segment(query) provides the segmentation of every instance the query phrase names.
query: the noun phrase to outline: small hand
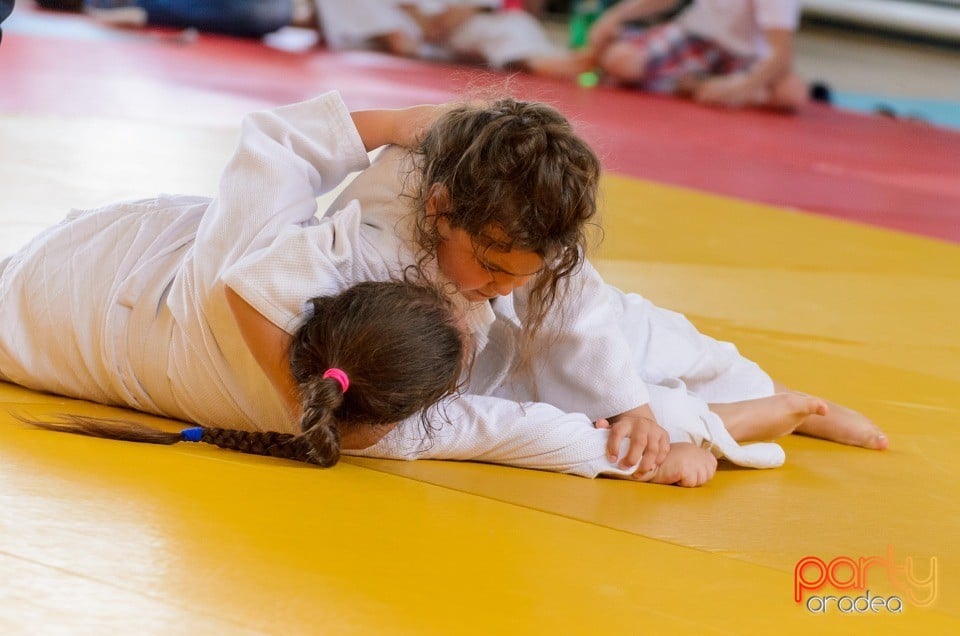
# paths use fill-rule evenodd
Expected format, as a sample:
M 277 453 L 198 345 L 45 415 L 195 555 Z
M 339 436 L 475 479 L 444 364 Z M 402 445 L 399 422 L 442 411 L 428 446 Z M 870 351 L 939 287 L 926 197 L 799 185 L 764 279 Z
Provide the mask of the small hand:
M 669 434 L 658 425 L 648 404 L 613 418 L 597 420 L 596 428 L 610 429 L 607 446 L 607 455 L 610 462 L 615 463 L 619 457 L 622 439 L 630 437 L 629 449 L 617 465 L 623 470 L 637 465 L 635 475 L 642 475 L 656 468 L 664 461 L 670 448 Z
M 672 444 L 667 457 L 658 469 L 650 474 L 642 476 L 639 480 L 666 485 L 677 485 L 682 487 L 691 488 L 702 486 L 714 477 L 717 467 L 717 459 L 709 451 L 692 444 L 684 442 Z

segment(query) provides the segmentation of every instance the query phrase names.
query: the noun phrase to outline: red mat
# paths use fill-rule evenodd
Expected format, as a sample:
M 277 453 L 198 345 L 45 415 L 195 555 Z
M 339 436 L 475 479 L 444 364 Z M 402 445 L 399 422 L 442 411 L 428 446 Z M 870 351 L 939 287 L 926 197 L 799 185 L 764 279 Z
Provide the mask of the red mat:
M 587 89 L 532 77 L 491 74 L 473 69 L 430 64 L 367 53 L 331 53 L 320 50 L 299 54 L 280 52 L 258 43 L 203 34 L 192 44 L 174 43 L 167 32 L 120 31 L 103 28 L 79 16 L 41 12 L 19 7 L 5 27 L 0 59 L 0 113 L 86 115 L 233 126 L 246 111 L 300 100 L 332 88 L 340 89 L 351 107 L 399 106 L 452 99 L 464 93 L 481 94 L 506 82 L 513 95 L 552 101 L 577 120 L 584 135 L 596 146 L 608 169 L 636 177 L 778 205 L 960 242 L 960 134 L 926 125 L 841 112 L 815 105 L 798 116 L 713 110 L 680 101 L 609 88 Z

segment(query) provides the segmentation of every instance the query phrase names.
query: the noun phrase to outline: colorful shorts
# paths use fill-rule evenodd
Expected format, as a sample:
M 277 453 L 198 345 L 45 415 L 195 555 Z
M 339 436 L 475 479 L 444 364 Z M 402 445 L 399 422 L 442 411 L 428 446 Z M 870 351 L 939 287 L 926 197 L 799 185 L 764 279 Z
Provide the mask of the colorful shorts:
M 671 22 L 648 29 L 624 34 L 620 39 L 647 53 L 647 59 L 642 78 L 636 83 L 639 87 L 652 92 L 674 93 L 681 78 L 693 76 L 699 78 L 716 75 L 724 75 L 746 70 L 752 65 L 753 59 L 732 54 L 715 42 L 688 32 L 678 24 Z

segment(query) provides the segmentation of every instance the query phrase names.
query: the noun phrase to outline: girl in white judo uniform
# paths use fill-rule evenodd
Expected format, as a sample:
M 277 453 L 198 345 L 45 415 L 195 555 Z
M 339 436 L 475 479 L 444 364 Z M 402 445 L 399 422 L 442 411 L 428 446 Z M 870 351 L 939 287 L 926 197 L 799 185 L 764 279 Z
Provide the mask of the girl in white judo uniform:
M 733 440 L 748 441 L 776 438 L 799 426 L 803 432 L 847 443 L 882 449 L 886 440 L 866 418 L 835 404 L 826 418 L 823 401 L 789 392 L 776 384 L 757 365 L 741 357 L 734 346 L 702 335 L 681 315 L 657 308 L 641 297 L 605 285 L 587 262 L 569 281 L 573 288 L 555 307 L 556 316 L 548 316 L 533 346 L 536 352 L 524 373 L 512 373 L 526 344 L 522 316 L 529 318 L 530 287 L 525 276 L 510 277 L 498 267 L 482 266 L 492 255 L 510 256 L 496 249 L 465 248 L 460 261 L 445 267 L 468 298 L 500 295 L 491 302 L 471 305 L 480 341 L 468 393 L 501 397 L 508 402 L 482 402 L 495 419 L 468 412 L 474 424 L 444 428 L 428 449 L 419 444 L 417 436 L 390 435 L 364 455 L 470 458 L 541 467 L 559 458 L 550 456 L 550 446 L 533 443 L 543 428 L 621 413 L 607 446 L 614 464 L 624 435 L 637 443 L 624 453 L 621 467 L 636 466 L 645 436 L 656 432 L 643 428 L 655 416 L 668 430 L 671 441 L 709 446 L 713 452 L 743 465 L 766 467 L 782 464 L 783 452 L 775 445 L 738 446 Z M 495 152 L 481 150 L 486 135 L 503 135 L 498 119 L 531 117 L 506 109 L 483 126 L 461 122 L 434 127 L 417 157 L 398 147 L 385 150 L 374 165 L 356 178 L 330 207 L 330 215 L 355 200 L 367 225 L 388 230 L 379 237 L 383 257 L 404 260 L 403 251 L 420 242 L 416 220 L 440 207 L 455 226 L 484 215 L 486 207 L 523 210 L 519 213 L 501 213 L 496 223 L 506 224 L 515 216 L 525 219 L 550 216 L 563 207 L 563 196 L 551 198 L 549 192 L 591 192 L 595 184 L 589 176 L 539 188 L 524 179 L 522 166 L 534 173 L 549 172 L 535 149 L 525 158 L 507 148 L 549 144 L 533 132 L 521 132 Z M 432 145 L 460 151 L 456 178 L 428 158 L 446 153 Z M 684 448 L 685 456 L 670 462 L 656 479 L 672 483 L 694 453 Z M 637 409 L 618 410 L 638 398 L 637 384 L 648 384 Z M 568 174 L 590 171 L 568 156 Z M 512 191 L 494 188 L 507 180 L 522 184 Z M 511 419 L 524 427 L 498 428 L 497 424 Z M 570 441 L 578 440 L 583 428 L 570 427 Z M 565 133 L 551 129 L 551 134 L 575 146 Z M 523 274 L 535 266 L 518 264 L 512 269 Z M 650 477 L 651 469 L 640 465 L 638 476 Z M 436 186 L 424 187 L 424 183 L 445 183 L 438 197 Z M 509 235 L 523 235 L 516 222 Z M 527 209 L 516 198 L 529 197 Z M 562 460 L 555 469 L 571 470 Z M 518 414 L 515 407 L 517 401 L 525 403 Z M 641 406 L 648 399 L 653 412 Z
M 324 220 L 316 220 L 316 195 L 369 163 L 365 151 L 392 142 L 412 144 L 415 129 L 437 115 L 435 107 L 349 113 L 335 94 L 245 118 L 240 146 L 224 173 L 216 200 L 166 197 L 76 214 L 6 262 L 0 283 L 0 374 L 19 384 L 218 426 L 297 433 L 295 385 L 284 353 L 307 298 L 334 294 L 362 280 L 392 280 L 417 264 L 426 277 L 453 283 L 475 340 L 476 358 L 465 394 L 446 404 L 438 432 L 426 441 L 404 424 L 359 453 L 380 457 L 474 459 L 592 476 L 610 474 L 694 486 L 713 475 L 715 453 L 747 465 L 776 466 L 784 460 L 777 445 L 740 446 L 735 441 L 772 437 L 809 424 L 824 402 L 792 395 L 710 409 L 704 399 L 729 402 L 772 395 L 775 386 L 765 374 L 726 345 L 705 339 L 678 317 L 665 333 L 694 352 L 682 355 L 657 342 L 659 314 L 640 298 L 607 288 L 582 257 L 583 224 L 593 215 L 598 165 L 593 155 L 552 109 L 505 100 L 488 108 L 464 107 L 447 112 L 431 125 L 420 148 L 424 158 L 409 174 L 395 169 L 386 181 L 368 170 L 367 211 L 355 200 L 335 204 Z M 117 276 L 99 284 L 107 289 L 102 307 L 67 317 L 61 306 L 83 307 L 86 292 L 72 280 L 66 263 L 87 258 Z M 510 178 L 472 182 L 474 168 L 497 164 Z M 868 446 L 862 439 L 840 439 L 851 432 L 825 419 L 825 436 Z M 412 198 L 397 199 L 397 178 L 408 181 Z M 551 294 L 563 280 L 571 287 L 553 304 Z M 663 422 L 675 442 L 668 456 L 667 435 L 654 421 Z M 606 417 L 612 422 L 612 433 L 592 426 Z M 535 163 L 516 163 L 525 152 L 536 157 Z M 634 328 L 649 323 L 651 340 Z M 390 203 L 376 211 L 377 196 Z M 63 332 L 54 347 L 47 337 Z M 656 366 L 649 361 L 669 351 Z M 95 282 L 88 269 L 81 280 Z
M 242 430 L 205 425 L 171 433 L 148 427 L 133 421 L 62 414 L 57 421 L 33 420 L 14 414 L 19 421 L 48 429 L 143 443 L 172 444 L 182 441 L 202 442 L 249 453 L 294 459 L 329 467 L 338 462 L 342 445 L 359 448 L 377 440 L 376 430 L 404 418 L 427 414 L 429 406 L 456 392 L 469 350 L 466 336 L 447 295 L 435 286 L 396 282 L 362 282 L 336 295 L 311 299 L 310 310 L 294 334 L 287 355 L 289 370 L 296 382 L 296 400 L 300 431 L 296 433 Z M 39 357 L 58 356 L 61 352 L 37 352 Z M 207 383 L 217 386 L 219 378 L 208 378 Z M 384 315 L 391 315 L 394 319 L 385 323 Z

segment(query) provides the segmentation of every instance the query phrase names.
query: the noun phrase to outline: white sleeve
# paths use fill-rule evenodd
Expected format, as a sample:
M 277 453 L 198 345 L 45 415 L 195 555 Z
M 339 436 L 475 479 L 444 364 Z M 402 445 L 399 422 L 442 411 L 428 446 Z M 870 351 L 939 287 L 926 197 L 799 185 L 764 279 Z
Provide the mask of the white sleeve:
M 351 201 L 344 209 L 329 217 L 325 217 L 318 225 L 303 227 L 292 225 L 282 230 L 279 236 L 268 245 L 243 257 L 222 275 L 223 282 L 273 324 L 291 334 L 298 328 L 309 299 L 319 296 L 333 296 L 360 282 L 399 279 L 399 272 L 392 272 L 363 234 L 365 227 L 361 222 L 361 211 L 356 201 Z
M 800 13 L 800 7 L 799 0 L 757 0 L 754 4 L 756 22 L 761 29 L 782 29 L 795 31 L 798 25 Z
M 198 230 L 195 248 L 200 256 L 196 260 L 198 278 L 211 286 L 223 271 L 247 253 L 268 246 L 286 227 L 310 223 L 317 210 L 316 197 L 340 183 L 349 173 L 366 168 L 369 162 L 363 143 L 346 107 L 337 93 L 330 92 L 315 99 L 269 111 L 254 113 L 244 118 L 239 145 L 221 176 L 218 194 L 205 213 Z
M 496 397 L 465 395 L 443 403 L 429 411 L 431 421 L 437 429 L 431 437 L 425 437 L 419 418 L 410 418 L 372 447 L 343 453 L 368 457 L 411 460 L 421 459 L 468 460 L 572 474 L 592 478 L 602 474 L 621 476 L 630 474 L 633 470 L 621 470 L 607 461 L 605 454 L 608 431 L 595 428 L 590 420 L 582 413 L 565 413 L 549 405 L 540 403 L 519 403 Z
M 621 329 L 615 307 L 610 303 L 605 285 L 598 272 L 585 260 L 581 271 L 571 277 L 560 307 L 551 309 L 533 343 L 532 371 L 537 400 L 553 405 L 564 411 L 584 413 L 592 420 L 614 416 L 649 402 L 648 390 L 634 366 L 630 347 Z M 514 293 L 518 314 L 523 316 L 527 300 L 526 294 L 522 291 Z

